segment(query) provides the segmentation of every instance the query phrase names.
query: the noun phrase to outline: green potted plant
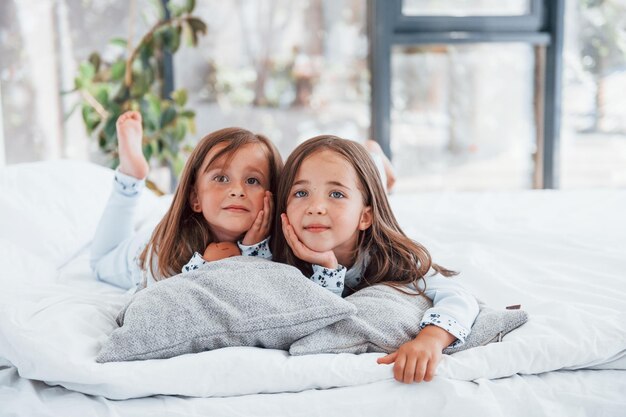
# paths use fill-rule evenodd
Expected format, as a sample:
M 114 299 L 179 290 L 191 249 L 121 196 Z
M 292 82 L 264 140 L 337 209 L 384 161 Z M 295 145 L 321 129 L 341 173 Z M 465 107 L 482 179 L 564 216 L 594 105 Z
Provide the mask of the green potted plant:
M 183 5 L 170 4 L 161 7 L 161 18 L 142 37 L 138 44 L 131 49 L 126 40 L 119 38 L 111 39 L 110 43 L 122 47 L 126 52 L 111 62 L 105 62 L 99 53 L 93 52 L 87 60 L 81 63 L 75 79 L 75 89 L 80 95 L 79 104 L 87 133 L 98 141 L 99 149 L 108 156 L 113 167 L 118 165 L 117 140 L 115 123 L 119 115 L 129 110 L 141 111 L 144 132 L 143 150 L 147 160 L 153 165 L 168 166 L 172 175 L 172 189 L 184 165 L 184 152 L 189 150 L 184 144 L 187 134 L 195 132 L 195 112 L 187 107 L 187 93 L 185 89 L 174 90 L 166 98 L 164 93 L 163 60 L 165 51 L 174 54 L 183 42 L 196 46 L 200 35 L 206 34 L 207 26 L 200 18 L 192 15 L 196 2 L 192 0 L 187 0 Z M 158 192 L 164 190 L 159 190 L 152 181 L 148 181 L 148 186 Z

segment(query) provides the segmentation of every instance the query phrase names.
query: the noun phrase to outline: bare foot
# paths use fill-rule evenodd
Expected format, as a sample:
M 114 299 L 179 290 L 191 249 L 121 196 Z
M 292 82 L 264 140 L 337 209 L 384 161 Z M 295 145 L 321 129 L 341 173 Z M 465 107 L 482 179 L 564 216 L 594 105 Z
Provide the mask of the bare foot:
M 142 147 L 142 141 L 143 137 L 141 113 L 134 111 L 128 111 L 120 116 L 116 123 L 118 142 L 118 149 L 120 161 L 119 171 L 138 179 L 142 179 L 146 177 L 149 171 L 149 166 L 143 154 Z
M 392 190 L 396 182 L 396 177 L 395 172 L 392 165 L 390 161 L 384 153 L 382 149 L 378 143 L 372 140 L 367 140 L 364 144 L 368 151 L 374 154 L 379 154 L 383 162 L 383 166 L 386 177 L 386 185 L 387 193 L 391 193 Z

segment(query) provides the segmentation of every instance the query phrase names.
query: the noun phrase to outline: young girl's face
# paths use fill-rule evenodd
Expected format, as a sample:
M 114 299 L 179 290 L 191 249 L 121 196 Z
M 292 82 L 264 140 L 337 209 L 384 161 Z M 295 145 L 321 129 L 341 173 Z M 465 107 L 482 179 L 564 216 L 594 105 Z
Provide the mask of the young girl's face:
M 227 144 L 218 144 L 207 154 L 197 177 L 194 191 L 190 199 L 191 208 L 196 212 L 202 213 L 217 241 L 228 241 L 233 242 L 250 229 L 258 214 L 263 208 L 264 196 L 270 185 L 270 169 L 267 155 L 263 144 L 248 144 L 235 151 L 234 155 L 224 155 L 209 165 L 210 160 Z
M 329 150 L 322 150 L 304 159 L 296 174 L 287 202 L 286 214 L 299 240 L 310 249 L 317 252 L 333 251 L 339 263 L 345 266 L 351 266 L 358 243 L 359 231 L 368 229 L 371 224 L 371 207 L 364 205 L 364 199 L 355 169 L 348 161 L 338 154 Z

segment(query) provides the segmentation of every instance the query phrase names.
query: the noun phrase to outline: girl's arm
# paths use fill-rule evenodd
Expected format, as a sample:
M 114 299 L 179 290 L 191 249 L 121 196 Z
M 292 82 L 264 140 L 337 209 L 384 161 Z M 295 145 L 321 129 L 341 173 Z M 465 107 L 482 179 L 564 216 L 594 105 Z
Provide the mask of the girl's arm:
M 433 275 L 429 273 L 425 279 L 425 288 L 420 288 L 433 303 L 433 307 L 429 309 L 425 312 L 420 325 L 422 329 L 429 325 L 433 325 L 441 328 L 454 336 L 453 346 L 458 346 L 464 343 L 473 323 L 479 312 L 479 307 L 476 298 L 459 283 L 457 279 L 444 277 L 440 275 Z
M 405 343 L 399 347 L 397 351 L 378 359 L 378 364 L 387 364 L 394 363 L 394 376 L 396 380 L 406 383 L 426 381 L 430 381 L 433 377 L 437 366 L 442 356 L 442 351 L 451 344 L 457 346 L 463 343 L 479 311 L 477 300 L 455 280 L 438 276 L 429 276 L 426 280 L 426 288 L 420 288 L 433 302 L 433 307 L 425 312 L 420 325 L 422 329 L 414 340 Z
M 270 260 L 272 259 L 272 254 L 269 248 L 269 241 L 270 237 L 268 237 L 257 244 L 249 245 L 243 245 L 240 240 L 237 244 L 243 256 L 252 256 L 259 257 Z M 188 272 L 197 269 L 208 262 L 200 253 L 194 252 L 191 258 L 183 267 L 181 272 Z

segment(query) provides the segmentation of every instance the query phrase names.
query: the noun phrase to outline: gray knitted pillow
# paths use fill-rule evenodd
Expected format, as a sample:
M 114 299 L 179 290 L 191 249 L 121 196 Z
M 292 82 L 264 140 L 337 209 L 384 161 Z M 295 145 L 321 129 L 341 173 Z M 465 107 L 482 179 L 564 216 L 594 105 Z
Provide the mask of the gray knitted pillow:
M 194 271 L 172 277 L 135 294 L 129 303 L 118 316 L 118 323 L 121 327 L 113 331 L 102 347 L 96 360 L 103 362 L 167 358 L 184 354 L 232 346 L 254 346 L 286 350 L 295 341 L 317 330 L 356 313 L 355 306 L 309 280 L 294 267 L 253 257 L 235 257 L 209 263 Z
M 426 297 L 406 295 L 386 285 L 375 285 L 361 290 L 346 298 L 358 308 L 357 314 L 319 330 L 295 342 L 289 349 L 291 355 L 300 355 L 322 353 L 338 353 L 393 352 L 402 344 L 415 338 L 420 331 L 419 324 L 425 311 L 433 305 Z M 446 348 L 443 353 L 453 353 L 499 340 L 503 335 L 518 327 L 527 321 L 527 313 L 520 310 L 510 310 L 496 311 L 481 304 L 480 311 L 464 344 L 456 348 Z

